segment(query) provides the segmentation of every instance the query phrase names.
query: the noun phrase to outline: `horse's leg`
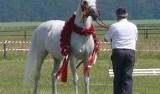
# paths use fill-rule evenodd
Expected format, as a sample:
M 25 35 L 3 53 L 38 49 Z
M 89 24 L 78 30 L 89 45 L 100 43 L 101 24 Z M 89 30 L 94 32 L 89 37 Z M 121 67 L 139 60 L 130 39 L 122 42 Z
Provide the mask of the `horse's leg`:
M 52 71 L 52 75 L 51 73 L 52 77 L 52 94 L 57 94 L 57 77 L 56 79 L 55 75 L 60 68 L 61 66 L 61 60 L 55 59 L 54 57 L 54 67 Z
M 33 94 L 37 94 L 37 89 L 38 83 L 40 76 L 40 71 L 45 57 L 46 57 L 48 53 L 45 51 L 46 52 L 37 53 L 37 66 L 35 74 L 35 82 Z
M 85 88 L 85 94 L 89 94 L 89 75 L 88 74 L 84 74 L 84 78 Z M 84 64 L 84 69 L 87 65 L 89 60 L 89 58 L 85 58 L 85 60 L 83 60 Z
M 74 94 L 78 94 L 78 76 L 76 70 L 76 64 L 77 60 L 75 56 L 71 55 L 70 58 L 70 65 L 72 73 L 73 78 L 74 90 Z

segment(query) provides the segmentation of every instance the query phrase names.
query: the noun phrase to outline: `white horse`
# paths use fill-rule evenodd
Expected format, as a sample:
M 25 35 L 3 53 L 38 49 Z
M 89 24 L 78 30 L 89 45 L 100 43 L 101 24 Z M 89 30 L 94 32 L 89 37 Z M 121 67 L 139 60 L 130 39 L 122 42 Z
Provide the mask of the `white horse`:
M 37 87 L 40 76 L 40 71 L 44 60 L 48 53 L 51 54 L 54 60 L 54 67 L 52 71 L 52 87 L 53 89 L 52 94 L 57 94 L 57 80 L 56 73 L 60 70 L 64 57 L 61 52 L 61 48 L 62 49 L 60 45 L 61 43 L 60 38 L 61 40 L 61 33 L 65 25 L 65 21 L 56 20 L 52 20 L 43 23 L 37 27 L 32 36 L 32 38 L 28 56 L 26 64 L 24 82 L 27 84 L 29 80 L 31 72 L 32 67 L 34 60 L 37 60 L 37 66 L 35 74 L 35 84 L 33 92 L 33 94 L 37 94 Z M 84 70 L 93 56 L 93 52 L 95 48 L 95 43 L 94 39 L 93 34 L 84 35 L 78 34 L 79 33 L 73 31 L 72 33 L 71 31 L 70 46 L 70 53 L 65 57 L 69 57 L 70 65 L 73 77 L 74 90 L 74 94 L 78 94 L 78 90 L 77 86 L 78 82 L 78 76 L 76 72 L 76 65 L 78 60 L 83 60 Z M 87 29 L 91 27 L 92 25 L 92 21 L 96 19 L 99 15 L 99 12 L 97 8 L 96 1 L 97 0 L 80 0 L 77 10 L 74 14 L 75 16 L 74 24 L 78 27 L 83 29 Z M 85 90 L 85 94 L 89 94 L 89 75 L 86 73 L 84 73 Z M 97 58 L 95 53 L 94 63 L 96 59 Z

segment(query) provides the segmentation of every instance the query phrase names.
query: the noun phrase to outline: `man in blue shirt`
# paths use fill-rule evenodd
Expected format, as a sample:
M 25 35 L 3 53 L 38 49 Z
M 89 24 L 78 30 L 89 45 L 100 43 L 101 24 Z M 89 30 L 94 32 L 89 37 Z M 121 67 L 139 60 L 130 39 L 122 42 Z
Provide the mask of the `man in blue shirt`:
M 127 10 L 122 8 L 119 8 L 116 10 L 117 22 L 111 25 L 107 34 L 105 35 L 104 40 L 104 41 L 109 42 L 111 42 L 112 52 L 111 61 L 112 61 L 114 76 L 114 82 L 113 80 L 114 87 L 114 91 L 113 89 L 114 94 L 132 94 L 132 75 L 135 62 L 135 57 L 136 43 L 138 36 L 138 31 L 136 25 L 132 23 L 127 20 L 128 16 L 128 14 Z

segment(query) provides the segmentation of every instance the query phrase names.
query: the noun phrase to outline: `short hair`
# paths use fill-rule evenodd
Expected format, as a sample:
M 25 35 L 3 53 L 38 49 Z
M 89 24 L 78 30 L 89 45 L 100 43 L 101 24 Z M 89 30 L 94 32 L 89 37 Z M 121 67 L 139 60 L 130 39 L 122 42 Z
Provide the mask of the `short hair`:
M 120 18 L 124 18 L 128 17 L 128 13 L 126 9 L 124 8 L 118 8 L 116 11 L 117 18 L 118 17 Z

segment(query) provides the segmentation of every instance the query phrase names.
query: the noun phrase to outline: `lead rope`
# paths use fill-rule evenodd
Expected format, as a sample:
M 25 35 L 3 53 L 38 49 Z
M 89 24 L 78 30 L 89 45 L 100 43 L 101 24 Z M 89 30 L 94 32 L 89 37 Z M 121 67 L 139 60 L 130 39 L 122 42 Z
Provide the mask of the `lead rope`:
M 107 30 L 110 28 L 107 25 L 105 25 L 105 23 L 100 18 L 97 18 L 98 20 L 95 20 L 95 22 L 100 26 L 104 28 Z M 100 22 L 97 21 L 99 20 Z M 100 23 L 100 22 L 102 22 Z

